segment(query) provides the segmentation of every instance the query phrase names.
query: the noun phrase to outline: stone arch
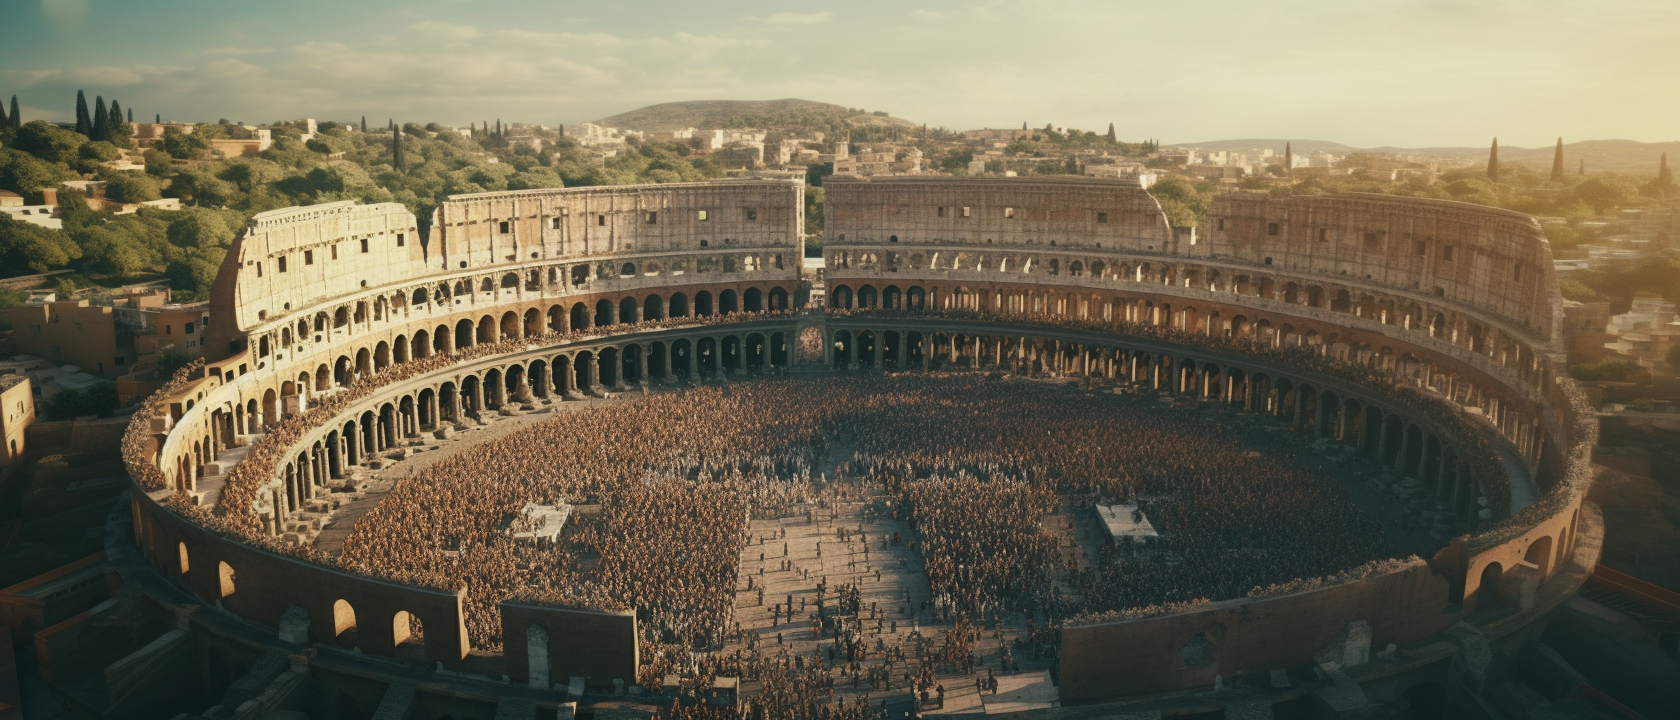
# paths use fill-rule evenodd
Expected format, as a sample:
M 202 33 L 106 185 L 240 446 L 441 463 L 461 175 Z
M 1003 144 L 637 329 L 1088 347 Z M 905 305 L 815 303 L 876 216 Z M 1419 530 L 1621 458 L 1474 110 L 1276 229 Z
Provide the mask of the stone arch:
M 393 648 L 402 646 L 406 644 L 417 645 L 424 645 L 424 627 L 419 617 L 408 612 L 399 610 L 393 615 L 392 628 Z
M 191 568 L 189 551 L 187 545 L 183 542 L 178 542 L 178 571 L 179 575 L 185 576 L 189 574 Z
M 511 310 L 503 313 L 500 319 L 499 326 L 499 335 L 498 340 L 503 341 L 518 339 L 521 335 L 521 327 L 520 318 L 518 314 Z
M 332 614 L 334 625 L 334 638 L 344 638 L 346 633 L 355 631 L 357 624 L 355 610 L 346 599 L 338 599 L 333 603 Z
M 853 294 L 851 289 L 847 285 L 836 285 L 829 294 L 829 303 L 830 307 L 845 309 L 850 309 L 853 305 Z
M 710 316 L 714 314 L 713 303 L 713 297 L 709 291 L 702 290 L 695 293 L 693 301 L 694 309 L 693 314 L 697 316 Z
M 580 301 L 572 305 L 569 311 L 570 328 L 574 331 L 585 329 L 591 327 L 590 315 L 586 305 Z
M 621 323 L 637 323 L 640 319 L 640 315 L 641 305 L 634 296 L 626 296 L 619 301 L 618 308 L 618 321 Z
M 668 317 L 688 317 L 691 313 L 688 295 L 679 291 L 671 295 L 669 303 Z
M 461 349 L 474 345 L 473 336 L 473 321 L 467 318 L 463 318 L 456 323 L 454 338 L 454 349 Z
M 742 294 L 742 311 L 750 313 L 764 312 L 763 291 L 756 287 L 747 287 Z
M 738 312 L 740 309 L 738 295 L 736 291 L 732 289 L 724 289 L 718 293 L 717 300 L 717 308 L 718 314 L 728 314 Z
M 237 589 L 236 584 L 236 574 L 233 568 L 225 561 L 218 561 L 219 598 L 226 598 L 234 595 Z
M 665 308 L 663 300 L 659 294 L 653 294 L 646 297 L 642 304 L 642 317 L 646 320 L 660 320 L 665 318 Z
M 1540 581 L 1544 582 L 1550 578 L 1554 555 L 1553 550 L 1554 542 L 1550 534 L 1534 540 L 1525 551 L 1524 561 L 1535 566 L 1539 569 Z

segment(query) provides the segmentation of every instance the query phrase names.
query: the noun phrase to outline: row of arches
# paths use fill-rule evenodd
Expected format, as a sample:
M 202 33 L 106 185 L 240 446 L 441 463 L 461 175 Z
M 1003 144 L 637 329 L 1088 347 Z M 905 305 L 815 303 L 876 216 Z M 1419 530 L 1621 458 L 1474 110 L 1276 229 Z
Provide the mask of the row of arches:
M 499 359 L 486 368 L 465 372 L 384 400 L 330 427 L 318 428 L 314 437 L 300 442 L 278 470 L 278 475 L 261 507 L 271 536 L 292 531 L 291 522 L 300 514 L 326 511 L 322 503 L 330 486 L 370 460 L 426 432 L 483 418 L 484 414 L 547 400 L 564 400 L 649 382 L 671 382 L 707 379 L 725 375 L 774 373 L 788 368 L 792 358 L 787 331 L 748 331 L 700 333 L 640 342 L 594 344 L 570 347 L 561 352 L 537 352 L 534 357 Z
M 1543 363 L 1526 338 L 1480 318 L 1481 313 L 1509 313 L 1507 307 L 1462 309 L 1453 302 L 1425 299 L 1403 293 L 1372 290 L 1368 285 L 1340 284 L 1312 278 L 1260 273 L 1242 268 L 1179 264 L 1150 260 L 1056 256 L 1037 254 L 931 250 L 917 252 L 837 253 L 829 258 L 829 269 L 845 277 L 854 271 L 903 273 L 919 270 L 964 274 L 979 282 L 1011 282 L 1010 276 L 1066 277 L 1074 285 L 1132 284 L 1200 291 L 1210 295 L 1246 296 L 1351 315 L 1411 331 L 1416 331 L 1485 357 L 1519 375 L 1537 388 L 1542 382 Z M 1521 326 L 1531 322 L 1526 313 L 1506 318 Z M 1550 327 L 1538 328 L 1537 337 L 1543 341 L 1550 338 Z M 846 277 L 846 284 L 867 283 L 863 278 Z
M 1380 334 L 1367 335 L 1356 330 L 1290 316 L 1275 316 L 1263 309 L 1219 305 L 1209 308 L 1182 298 L 1101 294 L 1080 290 L 1048 290 L 1039 287 L 942 285 L 876 288 L 867 283 L 854 289 L 845 284 L 837 284 L 828 292 L 829 306 L 840 309 L 966 311 L 1058 317 L 1163 326 L 1194 334 L 1257 342 L 1275 347 L 1308 345 L 1340 360 L 1363 363 L 1406 378 L 1462 406 L 1474 407 L 1517 447 L 1532 473 L 1536 469 L 1545 443 L 1539 416 L 1525 409 L 1531 402 L 1511 392 L 1505 384 L 1460 373 L 1459 363 L 1434 363 L 1414 353 L 1394 350 L 1396 342 Z

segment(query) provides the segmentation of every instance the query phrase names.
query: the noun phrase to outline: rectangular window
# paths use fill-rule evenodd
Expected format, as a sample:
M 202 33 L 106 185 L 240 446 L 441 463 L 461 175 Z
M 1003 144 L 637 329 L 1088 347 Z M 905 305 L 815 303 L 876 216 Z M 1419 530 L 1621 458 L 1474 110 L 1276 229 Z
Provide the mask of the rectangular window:
M 708 221 L 708 210 L 697 210 L 697 217 L 696 215 L 698 221 Z
M 1445 244 L 1442 249 L 1442 260 L 1446 262 L 1452 262 L 1454 258 L 1454 246 L 1450 244 Z
M 1520 282 L 1522 277 L 1522 263 L 1518 262 L 1513 267 L 1511 280 L 1514 282 Z
M 313 250 L 305 250 L 304 255 L 305 265 L 313 265 Z
M 263 277 L 263 263 L 259 261 L 255 264 L 257 277 L 259 278 Z
M 405 234 L 399 233 L 396 236 L 396 245 L 399 247 L 404 247 L 406 238 Z
M 369 253 L 369 239 L 363 237 L 360 241 L 360 251 L 363 253 Z
M 500 234 L 510 234 L 510 221 L 500 221 L 498 224 L 498 229 Z
M 658 218 L 658 211 L 652 211 L 647 213 L 647 224 L 654 225 L 652 224 L 657 224 Z
M 946 208 L 942 206 L 936 208 L 937 212 L 937 217 L 946 217 Z
M 1107 224 L 1109 220 L 1108 212 L 1097 212 L 1097 223 L 1102 224 Z
M 331 253 L 331 259 L 335 260 L 338 259 L 338 253 L 336 243 L 330 247 Z
M 287 260 L 285 256 L 277 257 L 277 268 L 279 272 L 283 273 L 287 272 Z
M 184 324 L 184 333 L 190 335 L 195 333 L 195 322 L 189 321 Z
M 745 216 L 748 221 L 756 221 L 758 218 L 758 214 L 756 209 L 749 208 L 745 210 Z
M 1280 227 L 1279 223 L 1267 223 L 1267 236 L 1278 236 L 1280 233 Z
M 1427 241 L 1416 241 L 1415 250 L 1416 255 L 1421 256 L 1425 256 L 1427 253 Z
M 1217 230 L 1222 231 L 1226 229 L 1225 219 L 1220 217 L 1217 221 Z
M 1328 242 L 1330 239 L 1330 231 L 1326 228 L 1320 228 L 1318 235 L 1318 242 Z
M 1004 213 L 1004 217 L 1007 219 L 1013 219 L 1015 216 L 1015 209 L 1012 207 L 1006 207 Z
M 597 216 L 597 221 L 598 226 L 606 226 L 606 217 L 603 213 Z
M 550 219 L 550 228 L 556 230 L 560 229 L 561 220 L 557 217 Z
M 970 207 L 966 206 L 961 208 L 961 217 L 970 217 Z

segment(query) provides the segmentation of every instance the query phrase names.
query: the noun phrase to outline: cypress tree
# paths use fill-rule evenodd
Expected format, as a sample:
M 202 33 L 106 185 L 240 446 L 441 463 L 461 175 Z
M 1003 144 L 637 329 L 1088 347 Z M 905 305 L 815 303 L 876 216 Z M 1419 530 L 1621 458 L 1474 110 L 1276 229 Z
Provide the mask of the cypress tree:
M 9 128 L 11 124 L 10 119 L 6 112 L 4 105 L 0 105 L 0 129 Z
M 1116 142 L 1116 136 L 1114 124 L 1112 122 L 1109 124 L 1106 137 L 1107 141 L 1111 143 Z
M 90 118 L 84 92 L 78 89 L 76 101 L 76 132 L 86 135 L 90 133 Z
M 131 107 L 127 111 L 127 115 L 126 119 L 127 123 L 131 124 L 134 122 L 133 117 L 133 112 Z
M 110 104 L 110 108 L 107 116 L 108 120 L 108 126 L 107 139 L 113 141 L 127 134 L 124 126 L 123 113 L 122 109 L 118 102 L 113 98 Z
M 161 114 L 155 114 L 154 123 L 157 124 L 161 124 Z
M 1562 182 L 1564 175 L 1563 143 L 1561 137 L 1557 140 L 1550 180 L 1554 182 Z
M 361 132 L 365 134 L 367 131 L 367 123 L 365 115 L 361 117 L 360 128 Z
M 101 96 L 96 96 L 95 109 L 88 136 L 93 140 L 108 140 L 109 118 L 107 109 Z
M 21 118 L 17 96 L 12 94 L 10 104 L 10 116 L 13 129 L 17 129 L 21 128 Z
M 1661 154 L 1657 182 L 1659 186 L 1669 187 L 1673 186 L 1674 182 L 1671 170 L 1667 162 L 1666 152 Z
M 403 172 L 402 144 L 401 141 L 402 133 L 401 129 L 397 127 L 393 124 L 392 152 L 393 160 L 393 168 L 399 172 Z
M 1494 138 L 1491 145 L 1487 169 L 1487 175 L 1490 181 L 1497 183 L 1499 180 L 1499 167 L 1497 138 Z
M 1293 165 L 1292 144 L 1286 141 L 1286 149 L 1284 159 L 1285 170 L 1286 174 L 1292 174 Z

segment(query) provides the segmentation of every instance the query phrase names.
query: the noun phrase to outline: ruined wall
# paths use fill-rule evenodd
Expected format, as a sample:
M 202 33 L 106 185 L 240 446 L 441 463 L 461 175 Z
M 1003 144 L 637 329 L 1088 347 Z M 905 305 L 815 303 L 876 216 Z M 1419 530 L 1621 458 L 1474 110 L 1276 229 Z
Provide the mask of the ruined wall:
M 349 200 L 312 206 L 286 208 L 255 215 L 229 248 L 213 288 L 206 356 L 216 360 L 232 352 L 230 345 L 255 326 L 328 299 L 424 273 L 424 252 L 413 215 L 398 203 L 363 205 Z
M 1134 183 L 1090 178 L 999 178 L 911 177 L 857 178 L 834 176 L 824 182 L 826 235 L 832 243 L 860 245 L 927 244 L 1078 247 L 1163 252 L 1171 246 L 1172 232 L 1155 199 Z
M 1062 634 L 1060 689 L 1063 702 L 1074 703 L 1193 687 L 1211 688 L 1219 675 L 1229 680 L 1239 673 L 1258 673 L 1313 664 L 1315 654 L 1335 642 L 1353 621 L 1370 623 L 1372 653 L 1391 643 L 1403 643 L 1433 635 L 1457 621 L 1464 613 L 1444 611 L 1448 602 L 1448 582 L 1420 563 L 1405 570 L 1307 592 L 1262 599 L 1240 599 L 1211 604 L 1204 609 L 1159 617 L 1066 628 Z
M 634 684 L 639 663 L 635 616 L 632 612 L 612 613 L 505 601 L 500 606 L 508 675 L 515 681 L 542 687 L 567 683 L 571 677 L 585 677 L 593 686 L 611 686 L 616 678 Z M 546 676 L 533 677 L 533 659 L 540 664 L 545 658 L 548 668 Z M 532 627 L 541 629 L 533 634 Z
M 1350 278 L 1360 285 L 1424 294 L 1474 309 L 1524 331 L 1537 341 L 1548 342 L 1560 336 L 1561 306 L 1548 242 L 1535 219 L 1520 213 L 1458 202 L 1368 194 L 1309 196 L 1276 196 L 1258 193 L 1233 193 L 1215 197 L 1203 253 L 1210 257 L 1228 257 L 1249 263 L 1333 278 Z

